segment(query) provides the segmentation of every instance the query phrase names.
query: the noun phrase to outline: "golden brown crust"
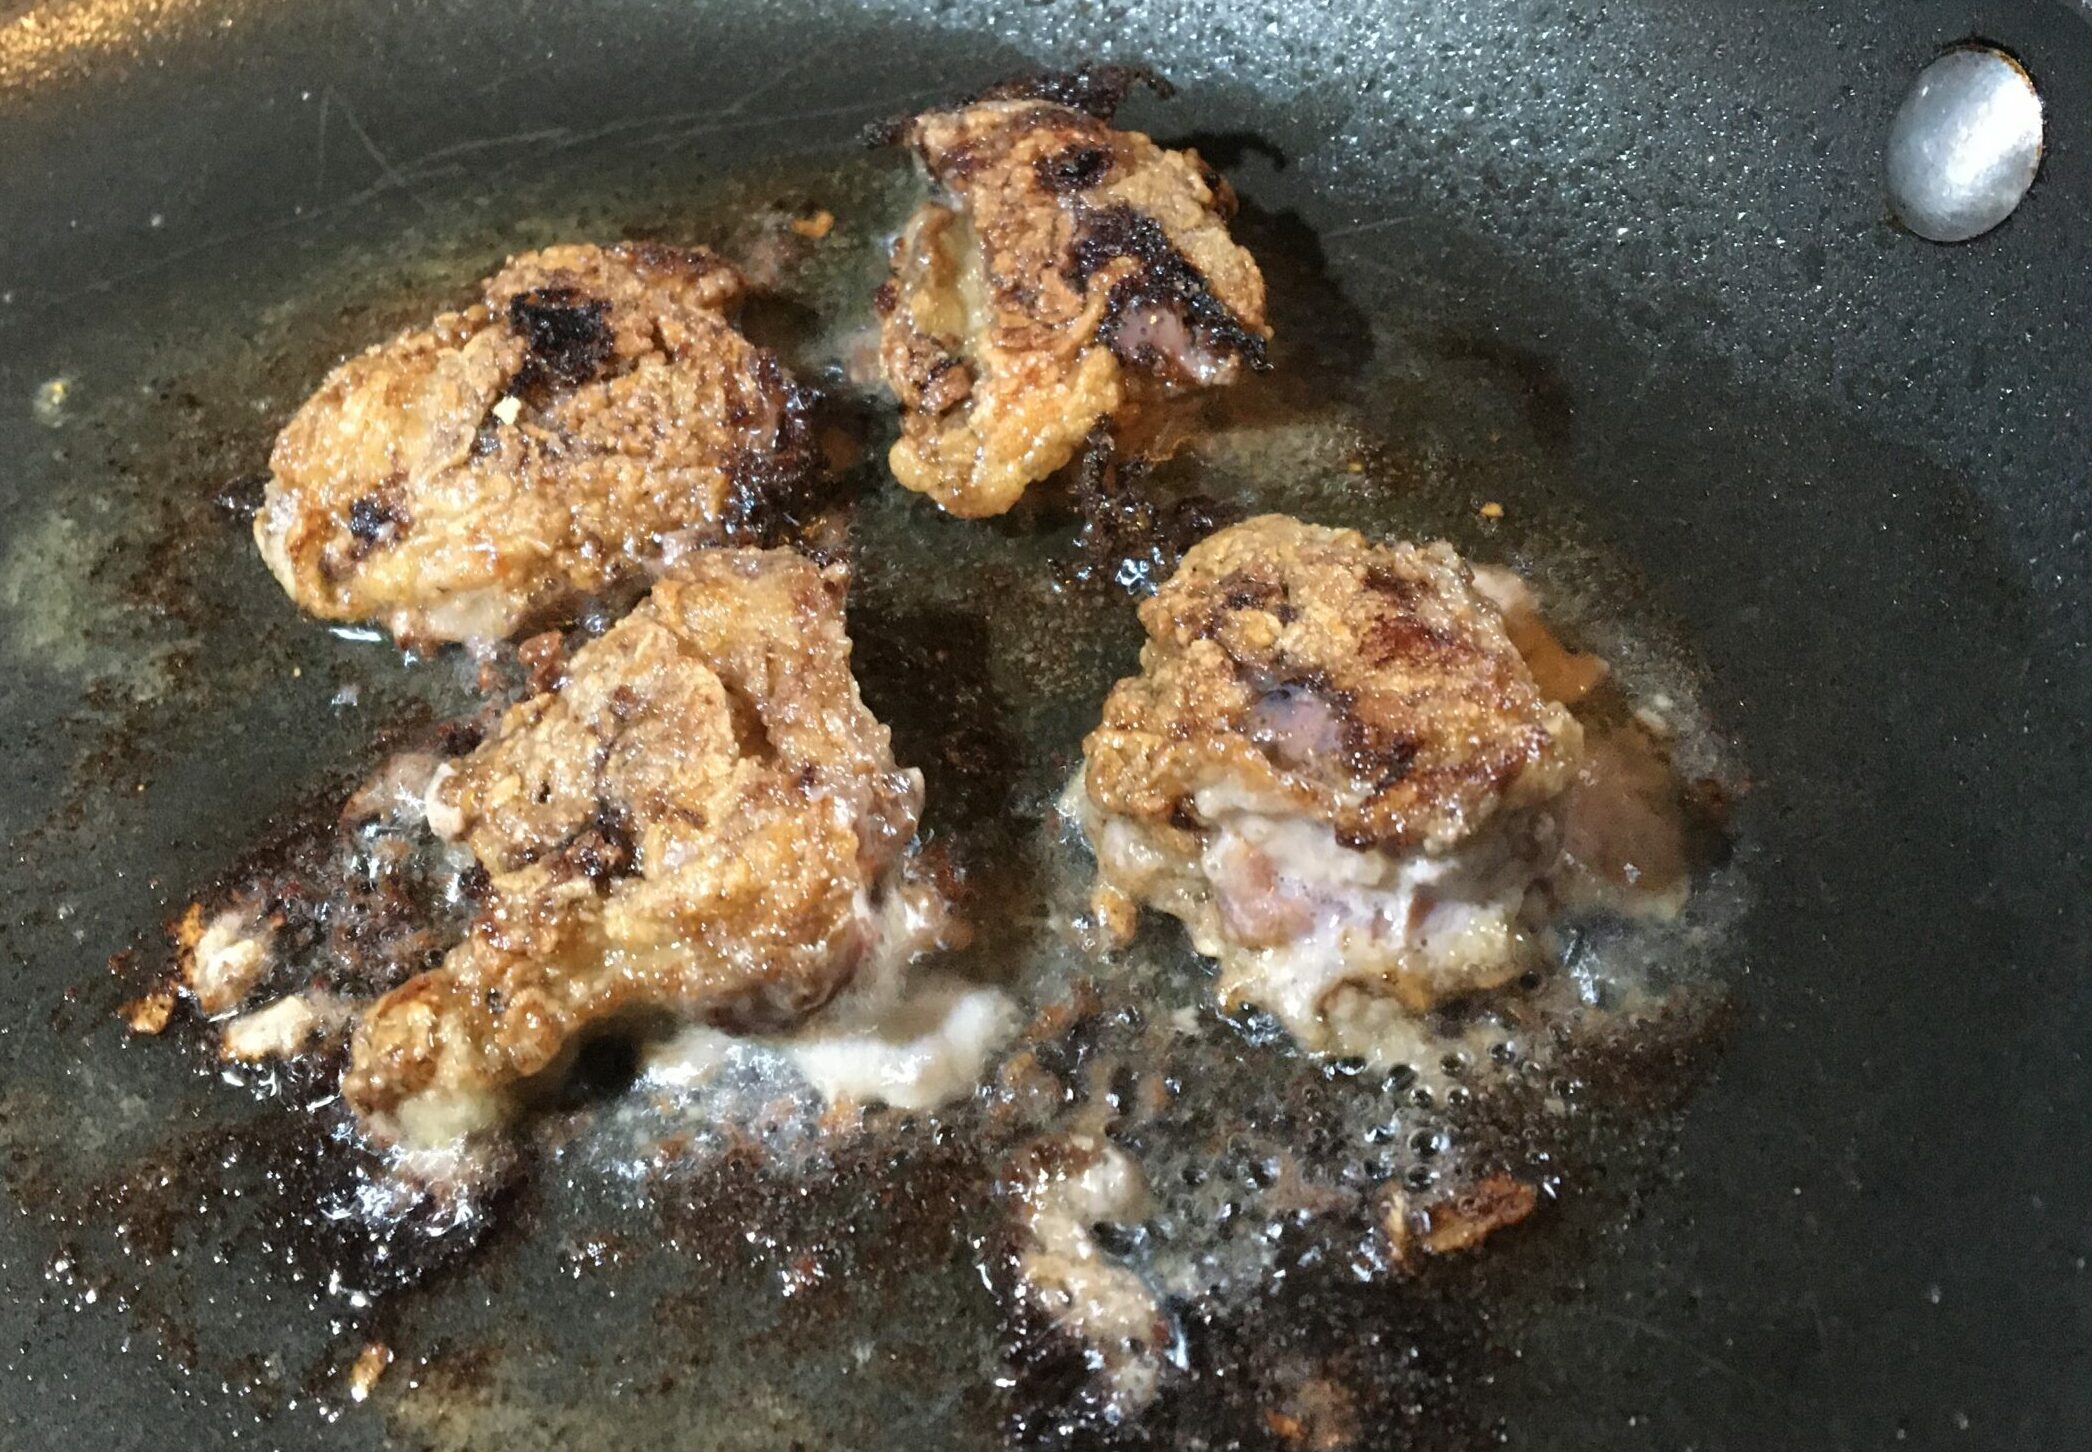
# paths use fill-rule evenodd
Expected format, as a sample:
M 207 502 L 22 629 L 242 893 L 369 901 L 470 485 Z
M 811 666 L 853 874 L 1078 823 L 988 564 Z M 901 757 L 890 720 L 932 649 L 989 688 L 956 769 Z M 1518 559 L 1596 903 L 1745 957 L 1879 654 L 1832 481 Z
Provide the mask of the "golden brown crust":
M 1233 380 L 1244 360 L 1260 365 L 1266 337 L 1264 283 L 1255 261 L 1227 235 L 1235 200 L 1226 183 L 1192 152 L 1164 150 L 1140 133 L 1115 130 L 1097 117 L 1049 99 L 996 99 L 918 117 L 905 132 L 942 196 L 919 209 L 895 248 L 894 277 L 881 294 L 882 367 L 903 408 L 903 433 L 889 459 L 899 481 L 969 518 L 1003 513 L 1035 482 L 1063 467 L 1095 426 L 1108 421 L 1122 437 L 1140 430 L 1142 412 L 1172 393 Z
M 802 395 L 770 354 L 747 343 L 728 319 L 743 287 L 732 267 L 707 251 L 638 244 L 557 247 L 518 257 L 484 284 L 479 302 L 351 358 L 332 373 L 278 436 L 255 538 L 272 570 L 300 606 L 327 619 L 381 621 L 406 640 L 496 639 L 634 574 L 660 551 L 663 535 L 716 542 L 765 495 L 793 486 L 811 467 Z
M 1227 1005 L 1253 1004 L 1276 1017 L 1309 1049 L 1370 1056 L 1398 1053 L 1403 1021 L 1450 1001 L 1499 989 L 1533 966 L 1538 950 L 1527 902 L 1558 854 L 1554 808 L 1581 760 L 1581 729 L 1565 708 L 1546 699 L 1463 562 L 1446 546 L 1376 545 L 1358 534 L 1265 515 L 1222 531 L 1194 547 L 1140 614 L 1148 636 L 1138 674 L 1113 688 L 1068 803 L 1098 856 L 1097 921 L 1115 941 L 1127 937 L 1135 902 L 1183 920 L 1195 949 L 1219 961 L 1218 993 Z
M 859 700 L 841 613 L 845 574 L 785 551 L 704 550 L 663 581 L 632 615 L 574 656 L 563 688 L 512 707 L 496 734 L 432 789 L 434 820 L 469 844 L 493 877 L 486 908 L 443 965 L 385 996 L 363 1018 L 344 1089 L 365 1117 L 385 1117 L 415 1099 L 476 1129 L 496 1116 L 503 1092 L 552 1066 L 587 1025 L 631 1013 L 663 1013 L 742 1026 L 781 1026 L 806 1015 L 847 984 L 876 935 L 880 894 L 913 834 L 921 797 L 920 775 L 895 768 L 887 731 Z
M 1180 833 L 1197 827 L 1196 794 L 1220 785 L 1263 810 L 1325 822 L 1347 847 L 1443 851 L 1479 831 L 1497 814 L 1544 801 L 1564 789 L 1576 769 L 1580 731 L 1566 709 L 1543 698 L 1494 609 L 1473 592 L 1466 567 L 1447 546 L 1375 545 L 1354 531 L 1320 528 L 1281 516 L 1263 516 L 1226 529 L 1199 544 L 1140 614 L 1149 638 L 1139 675 L 1120 681 L 1107 698 L 1101 724 L 1085 743 L 1087 791 L 1101 811 Z

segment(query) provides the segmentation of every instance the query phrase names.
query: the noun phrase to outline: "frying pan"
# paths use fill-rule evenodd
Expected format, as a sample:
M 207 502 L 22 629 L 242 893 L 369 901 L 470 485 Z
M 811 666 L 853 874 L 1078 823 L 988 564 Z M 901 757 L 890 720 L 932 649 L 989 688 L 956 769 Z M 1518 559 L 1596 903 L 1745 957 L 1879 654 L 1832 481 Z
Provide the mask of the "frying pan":
M 1361 1445 L 1659 1448 L 2070 1447 L 2092 1444 L 2092 1068 L 2092 922 L 2087 437 L 2092 365 L 2092 31 L 2069 5 L 1493 0 L 1221 6 L 891 0 L 849 8 L 801 4 L 82 0 L 9 8 L 0 36 L 0 729 L 8 740 L 0 1033 L 0 1445 L 10 1448 L 972 1446 L 1027 1439 L 1257 1447 L 1283 1439 L 1258 1402 L 1326 1365 L 1364 1380 Z M 536 1175 L 489 1246 L 425 1281 L 387 1326 L 402 1360 L 362 1408 L 339 1395 L 357 1315 L 262 1206 L 299 1193 L 298 1164 L 270 1158 L 282 1108 L 212 1083 L 191 1053 L 125 1037 L 113 1009 L 172 911 L 261 837 L 374 757 L 385 725 L 450 708 L 455 676 L 295 620 L 211 497 L 262 464 L 270 431 L 331 360 L 445 301 L 504 253 L 557 237 L 687 229 L 693 199 L 830 201 L 845 221 L 876 208 L 835 180 L 864 124 L 1024 69 L 1094 58 L 1146 60 L 1180 87 L 1128 121 L 1199 147 L 1237 180 L 1251 244 L 1307 260 L 1274 307 L 1293 364 L 1384 408 L 1391 448 L 1447 502 L 1506 499 L 1509 524 L 1623 561 L 1616 586 L 1696 654 L 1707 706 L 1750 778 L 1737 835 L 1753 902 L 1724 961 L 1729 1023 L 1678 1093 L 1622 1091 L 1623 1133 L 1573 1164 L 1550 1216 L 1428 1284 L 1342 1289 L 1297 1275 L 1241 1326 L 1193 1328 L 1204 1370 L 1149 1433 L 1022 1420 L 949 1137 L 926 1136 L 881 1178 L 834 1165 L 818 1294 L 781 1295 L 778 1268 L 807 1221 L 733 1167 L 642 1204 L 575 1153 Z M 1951 249 L 1900 232 L 1883 206 L 1881 147 L 1900 94 L 1938 49 L 1977 34 L 2021 56 L 2050 106 L 2041 181 L 2003 229 Z M 992 652 L 994 627 L 936 604 L 860 644 L 907 679 L 931 644 Z M 1079 740 L 1079 720 L 1000 720 L 990 689 L 937 686 L 983 738 L 1018 728 Z M 1490 544 L 1450 506 L 1427 518 L 1471 548 Z M 945 533 L 954 574 L 986 564 Z

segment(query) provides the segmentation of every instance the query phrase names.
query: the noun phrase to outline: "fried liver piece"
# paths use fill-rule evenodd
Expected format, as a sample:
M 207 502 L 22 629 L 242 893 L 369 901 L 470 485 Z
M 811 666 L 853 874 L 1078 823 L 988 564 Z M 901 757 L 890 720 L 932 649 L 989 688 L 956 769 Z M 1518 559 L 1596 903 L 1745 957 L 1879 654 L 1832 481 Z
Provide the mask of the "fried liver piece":
M 1197 545 L 1139 614 L 1148 636 L 1139 671 L 1111 691 L 1068 803 L 1098 855 L 1098 915 L 1117 937 L 1130 934 L 1135 905 L 1154 906 L 1183 920 L 1198 951 L 1219 961 L 1224 1000 L 1264 1008 L 1308 1047 L 1356 1053 L 1378 1024 L 1506 983 L 1533 965 L 1538 951 L 1526 897 L 1559 854 L 1555 804 L 1575 778 L 1584 745 L 1578 721 L 1539 690 L 1494 607 L 1474 589 L 1468 568 L 1447 545 L 1375 544 L 1356 533 L 1266 515 L 1223 530 Z
M 1063 468 L 1098 427 L 1107 425 L 1120 449 L 1160 449 L 1173 398 L 1233 381 L 1244 365 L 1263 366 L 1267 337 L 1264 281 L 1254 259 L 1228 235 L 1237 200 L 1225 181 L 1190 150 L 1166 150 L 1141 133 L 1122 131 L 1049 88 L 1046 95 L 1003 95 L 915 118 L 901 129 L 936 189 L 895 244 L 892 276 L 880 292 L 882 370 L 902 406 L 902 435 L 889 454 L 895 478 L 959 516 L 1003 514 L 1036 482 Z
M 805 394 L 770 353 L 747 342 L 730 319 L 744 286 L 734 268 L 707 251 L 633 242 L 614 246 L 560 246 L 516 257 L 483 285 L 479 301 L 357 355 L 335 369 L 280 433 L 254 534 L 265 562 L 299 606 L 327 620 L 381 622 L 405 643 L 498 640 L 639 574 L 665 553 L 725 539 L 757 524 L 770 504 L 798 490 L 814 468 Z
M 785 551 L 703 550 L 678 566 L 630 616 L 573 655 L 563 686 L 513 706 L 492 736 L 429 786 L 430 826 L 470 847 L 492 879 L 481 914 L 441 965 L 388 993 L 367 1011 L 356 1033 L 343 1091 L 375 1138 L 416 1146 L 442 1145 L 501 1123 L 533 1080 L 553 1074 L 585 1033 L 655 1020 L 687 1020 L 752 1031 L 793 1025 L 848 985 L 874 954 L 914 955 L 939 924 L 938 897 L 904 870 L 921 803 L 921 774 L 895 766 L 887 730 L 860 701 L 842 616 L 846 573 Z

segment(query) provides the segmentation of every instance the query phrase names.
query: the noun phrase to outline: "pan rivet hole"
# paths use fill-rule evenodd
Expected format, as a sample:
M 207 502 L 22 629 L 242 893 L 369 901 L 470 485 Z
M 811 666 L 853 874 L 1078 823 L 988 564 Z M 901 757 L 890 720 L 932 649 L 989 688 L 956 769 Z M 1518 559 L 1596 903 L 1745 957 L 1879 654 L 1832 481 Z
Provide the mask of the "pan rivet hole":
M 1942 243 L 1968 241 L 1992 230 L 2010 216 L 2033 183 L 2043 151 L 2043 107 L 2032 78 L 2015 58 L 1991 46 L 1968 42 L 1944 52 L 1921 71 L 1891 123 L 1886 156 L 1889 198 L 1898 220 L 1916 236 Z

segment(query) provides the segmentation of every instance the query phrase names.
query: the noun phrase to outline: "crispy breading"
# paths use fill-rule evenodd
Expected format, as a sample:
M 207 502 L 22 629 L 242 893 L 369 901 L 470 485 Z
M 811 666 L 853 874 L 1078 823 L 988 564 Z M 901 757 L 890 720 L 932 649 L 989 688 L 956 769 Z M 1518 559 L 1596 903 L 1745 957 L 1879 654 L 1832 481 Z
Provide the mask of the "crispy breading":
M 806 397 L 770 353 L 749 343 L 730 321 L 744 284 L 731 266 L 707 251 L 637 244 L 557 247 L 517 257 L 484 284 L 479 301 L 350 359 L 334 370 L 279 435 L 254 536 L 271 570 L 301 607 L 326 619 L 381 622 L 406 642 L 498 639 L 637 575 L 665 551 L 725 539 L 812 473 Z
M 785 551 L 703 550 L 661 581 L 637 611 L 572 657 L 563 687 L 513 706 L 494 735 L 431 786 L 431 824 L 468 844 L 492 876 L 486 907 L 442 965 L 387 994 L 363 1017 L 344 1089 L 378 1134 L 427 1144 L 497 1123 L 519 1084 L 552 1068 L 589 1026 L 642 1015 L 767 1029 L 795 1023 L 846 986 L 880 938 L 921 803 L 921 776 L 893 764 L 888 730 L 861 704 L 841 612 L 846 573 Z
M 1443 851 L 1485 825 L 1492 815 L 1551 798 L 1575 773 L 1580 731 L 1566 709 L 1543 698 L 1495 609 L 1472 590 L 1466 567 L 1447 545 L 1373 545 L 1354 531 L 1319 528 L 1274 514 L 1223 530 L 1192 549 L 1171 579 L 1139 611 L 1148 636 L 1140 674 L 1117 684 L 1086 747 L 1088 790 L 1103 810 L 1170 826 L 1202 788 L 1221 783 L 1267 810 L 1313 816 L 1349 847 Z
M 916 212 L 895 248 L 893 277 L 880 294 L 883 370 L 903 408 L 902 435 L 889 456 L 896 479 L 962 517 L 994 516 L 1011 508 L 1029 485 L 1060 470 L 1099 424 L 1108 424 L 1121 448 L 1156 438 L 1172 396 L 1233 381 L 1245 362 L 1261 367 L 1267 337 L 1264 282 L 1254 259 L 1227 232 L 1237 202 L 1225 181 L 1190 150 L 1165 150 L 1141 133 L 1116 130 L 1094 115 L 1050 99 L 1016 97 L 923 114 L 904 131 L 939 194 Z
M 1112 689 L 1069 801 L 1099 857 L 1098 916 L 1112 937 L 1127 935 L 1136 903 L 1182 918 L 1198 950 L 1220 960 L 1223 998 L 1263 1006 L 1311 1047 L 1367 1053 L 1390 1012 L 1408 1015 L 1515 978 L 1536 956 L 1523 900 L 1559 851 L 1552 805 L 1574 779 L 1583 746 L 1578 722 L 1540 692 L 1493 606 L 1474 590 L 1466 565 L 1446 545 L 1373 544 L 1359 534 L 1263 515 L 1200 542 L 1139 614 L 1148 636 L 1138 673 Z

